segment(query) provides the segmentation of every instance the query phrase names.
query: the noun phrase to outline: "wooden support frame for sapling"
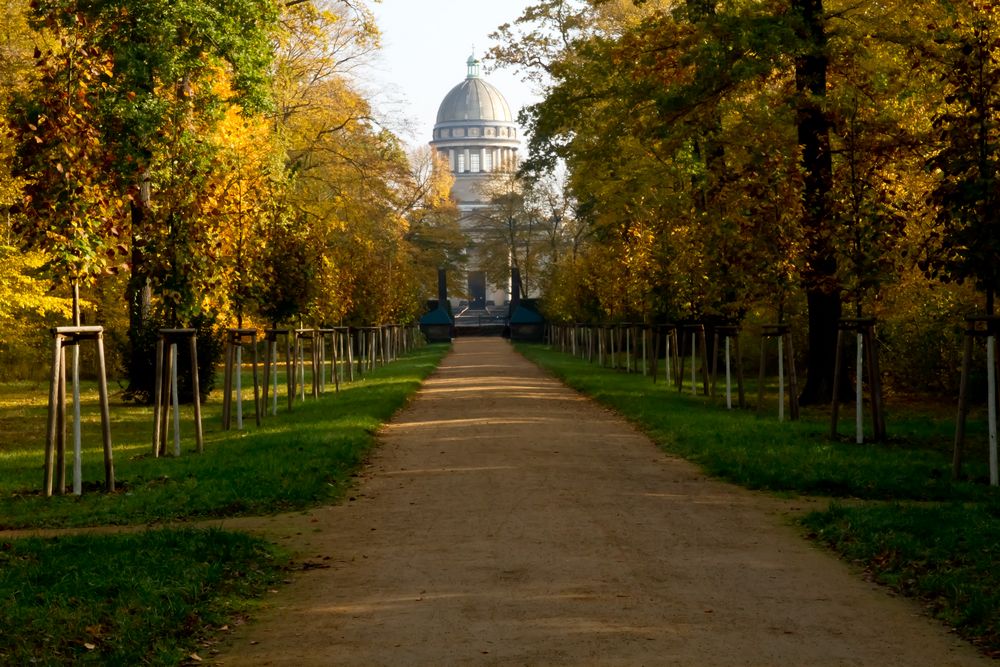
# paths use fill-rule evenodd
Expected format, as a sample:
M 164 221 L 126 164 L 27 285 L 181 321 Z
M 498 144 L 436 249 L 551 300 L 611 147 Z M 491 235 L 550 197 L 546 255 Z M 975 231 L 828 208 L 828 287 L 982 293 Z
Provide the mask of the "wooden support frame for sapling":
M 286 393 L 289 412 L 293 409 L 294 397 L 294 359 L 292 348 L 291 329 L 273 329 L 264 330 L 265 346 L 265 354 L 263 378 L 263 402 L 266 409 L 270 393 L 271 415 L 277 415 L 278 392 L 277 361 L 278 340 L 279 336 L 284 336 L 285 348 Z
M 353 380 L 353 370 L 351 366 L 353 362 L 351 348 L 351 332 L 350 327 L 343 326 L 339 327 L 334 327 L 334 339 L 335 355 L 337 358 L 337 367 L 335 377 L 338 390 L 340 386 L 346 383 L 348 379 Z M 419 333 L 419 326 L 417 330 Z
M 731 359 L 735 355 L 735 360 L 738 395 L 738 404 L 739 408 L 745 408 L 744 380 L 740 344 L 740 327 L 736 325 L 719 325 L 713 328 L 713 345 L 711 395 L 714 399 L 717 376 L 717 365 L 719 354 L 720 338 L 723 342 L 726 383 L 725 393 L 727 409 L 732 410 L 732 392 Z
M 307 340 L 310 345 L 311 384 L 310 394 L 313 399 L 318 398 L 319 394 L 318 361 L 318 353 L 316 341 L 316 330 L 307 328 L 295 329 L 295 378 L 293 386 L 300 399 L 304 401 L 306 396 L 305 381 L 305 362 L 304 345 Z
M 48 409 L 49 416 L 45 455 L 43 489 L 46 497 L 52 497 L 54 484 L 59 495 L 65 494 L 66 404 L 66 347 L 77 347 L 82 341 L 91 340 L 96 341 L 99 398 L 101 415 L 106 492 L 115 491 L 115 480 L 110 421 L 110 411 L 105 364 L 102 326 L 73 326 L 51 328 L 54 341 L 54 350 Z M 74 494 L 83 492 L 78 473 L 74 482 Z M 80 421 L 78 399 L 74 408 L 76 423 Z M 78 472 L 79 457 L 77 455 L 74 468 Z
M 202 453 L 204 449 L 200 397 L 197 350 L 197 329 L 183 329 L 160 329 L 156 350 L 154 400 L 153 456 L 158 457 L 166 454 L 167 442 L 171 410 L 173 415 L 174 456 L 180 456 L 181 450 L 178 383 L 178 345 L 184 341 L 188 344 L 191 361 L 191 376 L 196 444 L 198 453 Z
M 254 409 L 256 426 L 260 427 L 261 421 L 261 411 L 260 390 L 258 378 L 257 329 L 227 329 L 226 340 L 222 418 L 224 430 L 230 430 L 232 423 L 232 409 L 234 388 L 236 394 L 237 430 L 243 430 L 242 367 L 242 348 L 249 343 L 253 350 L 252 374 L 254 386 Z
M 989 482 L 991 486 L 1000 486 L 1000 468 L 998 464 L 997 403 L 997 377 L 1000 372 L 1000 357 L 997 353 L 997 340 L 1000 333 L 1000 316 L 968 316 L 966 320 L 965 340 L 959 392 L 958 411 L 953 456 L 953 477 L 957 479 L 961 476 L 964 454 L 966 421 L 968 410 L 968 381 L 972 359 L 973 344 L 975 339 L 985 339 L 987 359 L 987 388 L 988 454 Z
M 652 326 L 654 340 L 652 377 L 654 384 L 659 374 L 659 363 L 661 348 L 663 352 L 664 364 L 665 368 L 664 378 L 668 385 L 677 380 L 672 375 L 680 366 L 679 358 L 678 327 L 674 324 L 667 323 Z
M 855 442 L 860 445 L 864 442 L 863 395 L 864 384 L 863 379 L 867 376 L 870 397 L 873 440 L 884 441 L 886 437 L 886 430 L 882 387 L 878 353 L 875 343 L 874 329 L 876 321 L 871 318 L 844 318 L 839 321 L 835 359 L 832 393 L 831 428 L 830 437 L 835 440 L 838 436 L 840 383 L 842 379 L 842 353 L 847 334 L 851 332 L 856 333 Z
M 316 330 L 317 336 L 319 339 L 319 361 L 320 365 L 319 384 L 319 390 L 321 394 L 325 393 L 326 385 L 327 342 L 329 338 L 332 355 L 330 370 L 330 380 L 335 384 L 335 392 L 339 392 L 339 381 L 337 377 L 337 367 L 338 363 L 337 346 L 337 330 L 334 328 L 321 328 Z
M 678 392 L 683 391 L 684 371 L 686 356 L 687 343 L 690 342 L 691 358 L 692 362 L 691 369 L 691 395 L 697 395 L 697 353 L 700 343 L 701 355 L 701 368 L 703 395 L 708 396 L 710 392 L 709 383 L 709 369 L 705 329 L 704 323 L 697 322 L 693 323 L 684 323 L 680 325 L 680 334 L 679 366 L 677 378 L 677 386 Z
M 776 339 L 778 347 L 777 355 L 779 392 L 778 403 L 778 421 L 784 421 L 785 411 L 785 382 L 787 373 L 789 414 L 792 421 L 799 420 L 798 386 L 794 352 L 790 326 L 784 323 L 763 325 L 761 335 L 761 351 L 758 382 L 757 409 L 758 413 L 762 411 L 763 405 L 764 382 L 766 370 L 767 340 Z

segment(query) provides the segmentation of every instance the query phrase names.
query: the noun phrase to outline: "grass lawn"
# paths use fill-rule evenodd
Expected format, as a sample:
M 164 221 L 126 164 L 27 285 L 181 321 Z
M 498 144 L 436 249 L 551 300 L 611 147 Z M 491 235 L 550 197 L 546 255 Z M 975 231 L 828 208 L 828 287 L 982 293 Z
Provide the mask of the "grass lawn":
M 196 454 L 189 407 L 182 418 L 183 455 L 152 458 L 152 410 L 112 404 L 112 431 L 118 489 L 113 495 L 102 492 L 103 472 L 96 390 L 89 386 L 84 394 L 84 495 L 46 498 L 41 494 L 47 387 L 24 383 L 0 385 L 0 528 L 149 524 L 243 514 L 259 515 L 304 508 L 340 499 L 373 444 L 375 431 L 404 405 L 448 350 L 444 345 L 425 347 L 342 387 L 336 394 L 331 384 L 320 398 L 297 402 L 292 413 L 281 400 L 277 416 L 266 416 L 261 428 L 255 426 L 249 407 L 244 431 L 222 431 L 218 394 L 204 408 L 205 452 Z M 119 534 L 80 535 L 46 539 L 10 539 L 0 543 L 0 664 L 178 664 L 204 648 L 206 639 L 254 605 L 253 600 L 282 577 L 285 559 L 266 543 L 235 532 L 164 529 Z M 252 397 L 252 384 L 244 395 Z
M 594 398 L 631 420 L 653 438 L 664 450 L 700 464 L 709 474 L 747 487 L 778 493 L 834 497 L 829 510 L 810 514 L 802 520 L 809 533 L 867 571 L 876 580 L 901 593 L 922 599 L 929 611 L 989 653 L 1000 657 L 1000 587 L 995 564 L 1000 561 L 1000 492 L 986 485 L 985 423 L 974 415 L 968 426 L 967 480 L 951 480 L 951 451 L 954 422 L 938 413 L 911 408 L 894 413 L 891 399 L 888 404 L 889 443 L 856 445 L 852 439 L 829 440 L 829 409 L 806 409 L 800 422 L 777 422 L 775 395 L 769 391 L 766 412 L 725 409 L 723 400 L 696 396 L 642 376 L 604 368 L 541 345 L 520 345 L 517 349 L 570 386 Z M 853 406 L 846 406 L 841 433 L 852 433 Z M 746 396 L 756 398 L 756 385 L 749 384 Z
M 191 654 L 205 653 L 213 637 L 255 607 L 254 599 L 279 582 L 284 558 L 263 541 L 233 532 L 161 529 L 132 534 L 63 537 L 58 539 L 22 539 L 0 544 L 0 615 L 5 629 L 0 635 L 0 663 L 7 665 L 57 665 L 70 664 L 115 665 L 174 665 L 194 661 Z
M 118 490 L 112 494 L 101 493 L 104 476 L 96 393 L 92 388 L 84 394 L 84 495 L 45 498 L 42 494 L 47 388 L 0 385 L 0 422 L 4 427 L 0 451 L 0 528 L 53 527 L 143 523 L 246 514 L 263 514 L 292 510 L 335 500 L 350 483 L 350 476 L 371 446 L 375 431 L 400 408 L 447 351 L 444 346 L 428 346 L 335 391 L 331 385 L 320 398 L 296 402 L 292 413 L 280 399 L 277 416 L 266 416 L 261 427 L 255 427 L 249 400 L 244 431 L 222 431 L 220 397 L 214 393 L 203 411 L 205 453 L 196 454 L 190 407 L 182 409 L 183 455 L 152 458 L 152 409 L 113 404 L 112 433 Z M 244 395 L 253 398 L 249 375 L 244 379 Z

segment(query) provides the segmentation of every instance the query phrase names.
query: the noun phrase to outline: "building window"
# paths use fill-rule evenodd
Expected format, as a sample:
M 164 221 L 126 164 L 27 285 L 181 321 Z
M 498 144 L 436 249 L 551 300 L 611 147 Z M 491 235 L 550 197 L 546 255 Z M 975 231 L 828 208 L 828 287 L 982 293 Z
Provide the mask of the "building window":
M 480 158 L 479 154 L 471 154 L 470 157 L 470 171 L 476 173 L 480 171 Z
M 458 154 L 458 166 L 457 173 L 465 173 L 465 154 Z
M 492 152 L 488 150 L 485 154 L 484 159 L 483 171 L 487 172 L 493 172 L 493 157 Z

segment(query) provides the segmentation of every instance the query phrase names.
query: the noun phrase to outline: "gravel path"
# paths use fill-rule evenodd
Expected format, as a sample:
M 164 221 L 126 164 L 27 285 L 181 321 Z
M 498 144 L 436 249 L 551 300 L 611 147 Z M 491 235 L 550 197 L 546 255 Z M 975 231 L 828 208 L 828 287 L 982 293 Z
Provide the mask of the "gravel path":
M 995 664 L 920 614 L 919 608 L 859 579 L 847 566 L 803 540 L 790 525 L 781 502 L 708 479 L 687 463 L 665 455 L 627 423 L 543 374 L 500 339 L 461 339 L 411 404 L 382 432 L 382 442 L 350 502 L 296 516 L 265 519 L 253 527 L 302 554 L 307 568 L 272 597 L 270 611 L 234 631 L 215 663 L 227 665 L 572 665 L 947 666 Z

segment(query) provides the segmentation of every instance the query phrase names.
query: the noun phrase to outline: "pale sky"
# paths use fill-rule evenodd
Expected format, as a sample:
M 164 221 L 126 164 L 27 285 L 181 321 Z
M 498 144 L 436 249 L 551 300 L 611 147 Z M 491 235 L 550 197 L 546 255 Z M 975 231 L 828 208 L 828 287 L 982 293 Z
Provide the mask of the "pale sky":
M 514 21 L 533 0 L 383 0 L 372 5 L 382 32 L 383 50 L 374 65 L 374 88 L 378 91 L 377 104 L 384 116 L 391 119 L 392 129 L 411 145 L 422 145 L 430 141 L 438 107 L 447 93 L 466 78 L 466 62 L 474 46 L 478 58 L 493 44 L 488 37 L 500 24 Z M 530 85 L 522 82 L 519 75 L 508 69 L 483 73 L 483 78 L 498 88 L 505 97 L 515 118 L 521 106 L 537 101 Z

